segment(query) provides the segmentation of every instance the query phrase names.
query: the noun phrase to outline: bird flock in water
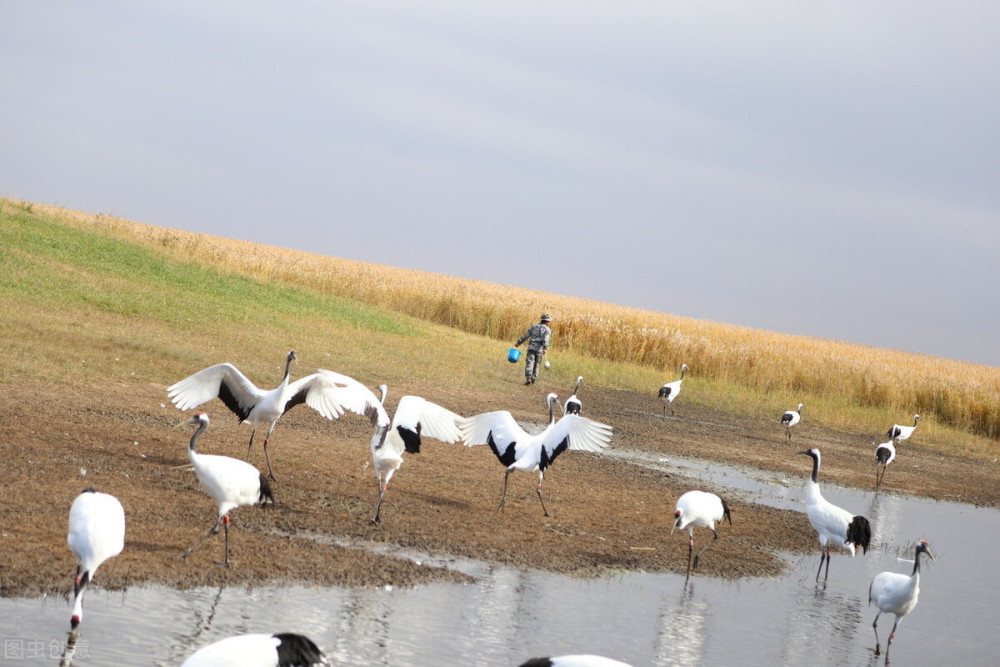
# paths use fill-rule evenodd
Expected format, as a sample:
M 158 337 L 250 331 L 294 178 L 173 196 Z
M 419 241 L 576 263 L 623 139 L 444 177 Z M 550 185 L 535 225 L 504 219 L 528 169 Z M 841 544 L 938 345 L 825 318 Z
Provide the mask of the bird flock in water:
M 252 430 L 246 451 L 249 458 L 258 428 L 265 428 L 263 448 L 267 465 L 267 476 L 244 459 L 198 453 L 196 444 L 211 422 L 203 410 L 177 425 L 194 427 L 187 446 L 189 461 L 205 492 L 217 503 L 217 514 L 208 531 L 176 557 L 183 559 L 221 529 L 224 533 L 223 567 L 230 567 L 229 512 L 241 506 L 274 504 L 271 482 L 276 480 L 267 447 L 280 416 L 302 402 L 331 420 L 350 412 L 368 417 L 374 428 L 370 446 L 378 492 L 371 523 L 379 523 L 387 485 L 403 463 L 403 453 L 419 453 L 422 437 L 469 446 L 487 445 L 504 467 L 503 493 L 497 511 L 504 510 L 509 476 L 512 471 L 538 472 L 536 491 L 544 516 L 549 516 L 542 494 L 543 475 L 558 455 L 567 450 L 599 452 L 610 444 L 613 427 L 582 416 L 580 393 L 583 377 L 578 377 L 571 397 L 562 404 L 562 417 L 556 419 L 557 393 L 547 394 L 548 422 L 540 433 L 530 434 L 506 410 L 493 411 L 466 418 L 419 396 L 402 396 L 391 418 L 386 407 L 387 385 L 378 385 L 379 396 L 355 378 L 323 369 L 293 382 L 289 379 L 296 352 L 289 351 L 281 384 L 271 390 L 261 390 L 231 363 L 219 363 L 197 372 L 168 387 L 168 398 L 183 412 L 217 398 Z M 77 561 L 71 627 L 74 638 L 83 616 L 83 596 L 101 564 L 124 549 L 125 513 L 116 497 L 87 487 L 70 507 L 67 542 Z M 294 633 L 240 635 L 224 639 L 194 652 L 181 667 L 329 665 L 328 659 L 310 638 Z M 818 480 L 821 461 L 820 450 L 812 448 L 799 453 L 812 458 L 812 470 L 805 488 L 806 515 L 820 543 L 821 557 L 816 582 L 828 580 L 831 545 L 855 555 L 857 548 L 866 553 L 871 545 L 872 530 L 868 519 L 832 504 L 823 497 Z M 676 501 L 672 529 L 688 532 L 687 581 L 702 555 L 719 537 L 715 525 L 733 521 L 729 504 L 718 495 L 701 490 L 689 490 Z M 912 574 L 883 572 L 874 577 L 869 587 L 869 602 L 879 609 L 873 624 L 876 640 L 875 655 L 882 653 L 877 624 L 882 612 L 896 615 L 885 649 L 886 660 L 900 620 L 918 604 L 921 555 L 934 559 L 925 540 L 915 544 Z M 912 436 L 921 416 L 914 414 L 912 426 L 894 424 L 886 433 L 887 441 L 876 446 L 876 493 L 896 452 L 896 445 Z M 594 655 L 568 655 L 529 659 L 520 667 L 629 667 L 623 662 Z M 679 394 L 688 365 L 680 365 L 680 379 L 664 384 L 658 392 L 665 414 Z M 802 404 L 783 413 L 780 421 L 790 442 L 793 428 L 801 422 Z M 713 534 L 712 541 L 695 551 L 694 527 L 708 528 Z

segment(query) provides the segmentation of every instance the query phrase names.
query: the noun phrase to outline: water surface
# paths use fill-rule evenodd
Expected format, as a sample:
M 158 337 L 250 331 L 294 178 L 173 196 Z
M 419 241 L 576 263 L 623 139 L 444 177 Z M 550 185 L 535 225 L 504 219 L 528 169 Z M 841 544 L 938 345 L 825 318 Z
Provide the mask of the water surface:
M 528 657 L 566 653 L 597 653 L 639 665 L 882 665 L 873 653 L 875 609 L 867 604 L 868 585 L 875 574 L 887 570 L 909 573 L 913 565 L 896 557 L 911 558 L 914 540 L 927 539 L 937 559 L 922 568 L 920 604 L 901 624 L 892 651 L 892 665 L 996 665 L 1000 617 L 993 604 L 1000 587 L 1000 573 L 991 565 L 1000 531 L 1000 511 L 886 493 L 878 495 L 823 484 L 826 498 L 872 521 L 876 545 L 867 556 L 834 555 L 826 587 L 814 583 L 820 553 L 788 557 L 790 570 L 781 577 L 727 581 L 695 576 L 687 584 L 681 575 L 636 573 L 585 580 L 458 559 L 443 560 L 409 552 L 406 557 L 447 565 L 478 577 L 474 584 L 432 584 L 411 589 L 377 588 L 352 589 L 303 587 L 176 590 L 155 586 L 133 588 L 125 592 L 89 591 L 75 665 L 176 665 L 197 648 L 234 633 L 292 631 L 307 634 L 340 664 L 409 666 L 480 665 L 485 667 L 517 665 Z M 0 661 L 5 665 L 58 664 L 57 650 L 66 639 L 71 604 L 62 598 L 0 599 Z M 659 459 L 635 453 L 621 454 L 639 464 L 680 470 L 697 479 L 723 484 L 766 504 L 802 510 L 800 480 L 690 460 Z M 883 614 L 879 627 L 884 644 L 894 617 Z M 686 550 L 686 539 L 675 533 L 672 548 Z M 9 652 L 20 645 L 22 658 Z

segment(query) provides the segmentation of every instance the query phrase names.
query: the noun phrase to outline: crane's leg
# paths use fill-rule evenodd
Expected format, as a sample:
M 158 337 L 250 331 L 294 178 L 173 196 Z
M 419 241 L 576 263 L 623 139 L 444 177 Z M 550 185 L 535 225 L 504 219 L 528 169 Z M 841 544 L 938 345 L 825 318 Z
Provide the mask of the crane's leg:
M 374 515 L 370 521 L 371 524 L 375 524 L 379 523 L 380 519 L 380 510 L 384 495 L 387 485 L 379 484 L 379 490 L 377 502 Z
M 248 448 L 245 460 L 249 460 L 250 453 L 251 451 L 256 429 L 254 428 L 249 439 Z
M 686 583 L 690 575 L 693 568 L 693 549 L 694 547 L 693 532 L 689 534 L 689 552 L 688 565 L 686 575 Z
M 268 439 L 265 439 L 263 446 L 264 451 L 268 469 L 268 479 L 276 482 L 277 480 L 273 473 L 270 460 L 269 461 L 268 447 L 269 443 Z
M 496 511 L 502 511 L 505 505 L 507 493 L 509 476 L 511 469 L 507 468 L 504 475 L 504 484 L 502 498 L 500 503 Z
M 880 645 L 877 629 L 877 623 L 881 613 L 880 611 L 876 616 L 872 625 L 875 634 L 876 640 L 875 655 L 877 656 L 881 654 Z
M 224 562 L 215 564 L 228 568 L 231 567 L 229 559 L 229 548 L 228 529 L 230 522 L 228 515 L 225 515 L 222 519 L 224 530 Z
M 829 550 L 829 546 L 825 547 L 826 561 L 826 566 L 824 578 L 824 582 L 828 581 L 829 567 L 831 559 L 831 555 Z
M 695 569 L 697 568 L 701 554 L 711 546 L 719 538 L 717 533 L 713 528 L 713 537 L 712 541 L 707 544 L 695 555 L 693 565 Z
M 821 560 L 817 571 L 816 578 L 816 582 L 818 582 L 819 576 L 823 568 L 824 561 L 828 558 L 828 554 L 826 548 L 822 546 L 821 551 Z M 827 570 L 828 572 L 828 565 Z
M 891 649 L 891 643 L 895 637 L 896 628 L 897 628 L 900 618 L 899 616 L 896 616 L 890 635 L 887 642 L 886 651 L 886 662 L 888 662 L 890 647 Z
M 205 535 L 200 538 L 185 551 L 177 556 L 175 558 L 185 559 L 189 554 L 209 537 L 216 534 L 219 530 L 223 517 L 220 516 Z
M 263 447 L 268 468 L 268 478 L 273 481 L 278 481 L 275 476 L 274 476 L 269 458 L 268 449 L 270 441 L 270 437 L 276 425 L 277 421 L 273 421 L 270 425 L 264 440 Z
M 542 495 L 542 486 L 543 474 L 541 471 L 539 474 L 539 480 L 536 488 L 536 492 L 542 506 L 544 516 L 548 517 L 550 516 L 546 509 Z

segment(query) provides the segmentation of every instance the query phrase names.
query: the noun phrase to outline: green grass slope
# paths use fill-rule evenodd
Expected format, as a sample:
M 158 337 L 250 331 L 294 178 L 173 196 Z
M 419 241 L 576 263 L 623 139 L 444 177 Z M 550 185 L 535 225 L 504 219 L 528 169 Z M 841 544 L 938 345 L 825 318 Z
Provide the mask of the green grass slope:
M 114 380 L 123 376 L 156 383 L 178 378 L 203 365 L 230 358 L 246 372 L 270 377 L 288 349 L 297 348 L 304 359 L 322 359 L 330 366 L 360 372 L 366 370 L 363 360 L 396 357 L 400 350 L 432 345 L 435 337 L 456 335 L 452 331 L 352 301 L 304 289 L 260 281 L 175 260 L 141 246 L 67 226 L 32 211 L 30 207 L 6 207 L 0 219 L 0 299 L 4 303 L 7 344 L 0 353 L 0 383 L 23 377 L 60 382 Z

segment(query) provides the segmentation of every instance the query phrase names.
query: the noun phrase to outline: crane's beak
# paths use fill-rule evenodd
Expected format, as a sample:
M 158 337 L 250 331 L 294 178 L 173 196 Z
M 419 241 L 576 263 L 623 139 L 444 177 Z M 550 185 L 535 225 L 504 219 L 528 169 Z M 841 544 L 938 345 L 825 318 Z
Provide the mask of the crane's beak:
M 187 419 L 183 421 L 176 423 L 172 428 L 179 428 L 191 425 L 197 422 L 196 417 L 192 417 Z

